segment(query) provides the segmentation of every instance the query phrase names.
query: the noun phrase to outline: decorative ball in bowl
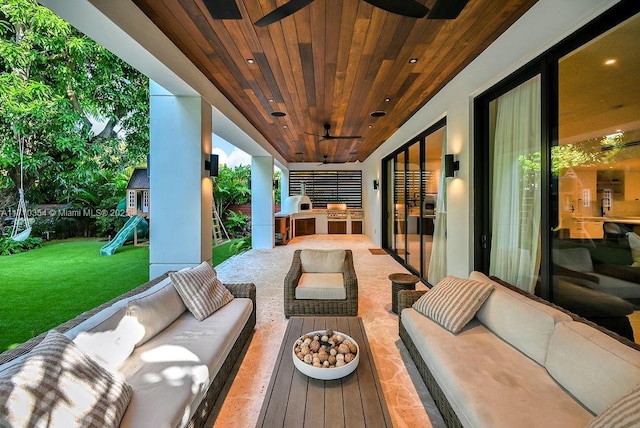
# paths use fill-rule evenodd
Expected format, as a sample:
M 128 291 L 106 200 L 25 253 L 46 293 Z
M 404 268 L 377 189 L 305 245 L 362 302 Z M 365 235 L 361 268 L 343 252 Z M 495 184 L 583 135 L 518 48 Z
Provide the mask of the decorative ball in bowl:
M 295 341 L 292 351 L 292 356 L 295 367 L 304 374 L 315 379 L 326 380 L 339 379 L 353 372 L 357 367 L 359 360 L 359 347 L 353 338 L 341 332 L 330 330 L 320 330 L 307 333 Z

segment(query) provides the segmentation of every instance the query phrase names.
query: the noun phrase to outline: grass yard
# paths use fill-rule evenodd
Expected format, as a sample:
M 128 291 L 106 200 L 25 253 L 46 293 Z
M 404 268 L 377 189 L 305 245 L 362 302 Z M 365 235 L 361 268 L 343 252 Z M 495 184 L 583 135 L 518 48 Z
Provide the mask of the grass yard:
M 46 243 L 42 248 L 18 254 L 0 257 L 0 352 L 23 342 L 115 297 L 147 281 L 149 269 L 149 248 L 145 246 L 135 247 L 128 245 L 121 248 L 112 256 L 99 256 L 99 249 L 105 243 L 96 239 L 70 239 Z M 213 264 L 217 265 L 232 256 L 229 251 L 232 241 L 213 249 Z

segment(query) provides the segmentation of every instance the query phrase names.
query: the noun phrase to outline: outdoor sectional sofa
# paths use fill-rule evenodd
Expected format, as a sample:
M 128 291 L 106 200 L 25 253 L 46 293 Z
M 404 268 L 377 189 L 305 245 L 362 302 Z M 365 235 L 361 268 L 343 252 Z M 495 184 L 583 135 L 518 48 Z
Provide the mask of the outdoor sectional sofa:
M 495 278 L 490 279 L 478 272 L 473 272 L 469 279 L 493 285 L 493 290 L 467 325 L 455 335 L 414 308 L 414 304 L 426 291 L 399 291 L 399 333 L 448 426 L 459 427 L 584 427 L 591 423 L 601 427 L 619 426 L 609 420 L 620 410 L 623 399 L 632 404 L 626 409 L 635 413 L 635 425 L 640 419 L 640 347 L 622 337 L 608 334 L 591 323 L 558 308 Z
M 103 367 L 109 369 L 133 388 L 120 427 L 199 427 L 204 425 L 223 386 L 253 332 L 256 321 L 256 290 L 254 284 L 223 284 L 235 298 L 199 322 L 183 305 L 169 276 L 165 274 L 54 329 L 68 338 Z M 131 350 L 114 348 L 113 333 L 131 313 L 132 307 L 137 308 L 137 324 L 143 323 L 145 341 Z M 45 333 L 11 350 L 0 354 L 0 382 L 14 368 L 30 356 L 30 352 L 49 335 Z M 94 421 L 93 426 L 104 426 Z M 120 357 L 121 363 L 113 364 Z M 0 411 L 0 426 L 3 417 Z M 117 348 L 122 342 L 116 341 Z

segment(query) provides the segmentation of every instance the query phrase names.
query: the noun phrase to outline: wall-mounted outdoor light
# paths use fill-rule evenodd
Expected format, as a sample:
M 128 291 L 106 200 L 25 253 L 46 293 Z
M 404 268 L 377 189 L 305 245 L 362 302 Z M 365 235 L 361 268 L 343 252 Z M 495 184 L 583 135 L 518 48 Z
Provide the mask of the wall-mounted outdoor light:
M 373 182 L 373 186 L 374 190 L 377 190 L 379 187 L 379 181 L 376 179 L 374 179 Z
M 460 170 L 459 169 L 459 161 L 455 160 L 454 159 L 454 155 L 452 154 L 446 154 L 445 157 L 445 177 L 454 177 L 456 171 Z
M 216 154 L 211 154 L 209 160 L 205 159 L 204 166 L 205 170 L 209 171 L 211 177 L 217 177 L 218 175 L 219 168 L 218 161 L 218 155 Z

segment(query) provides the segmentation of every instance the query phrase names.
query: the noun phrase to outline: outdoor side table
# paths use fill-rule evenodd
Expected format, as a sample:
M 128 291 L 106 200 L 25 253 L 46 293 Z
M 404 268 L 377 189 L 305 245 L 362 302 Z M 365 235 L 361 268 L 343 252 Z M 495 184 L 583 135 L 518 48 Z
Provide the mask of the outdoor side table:
M 401 290 L 415 290 L 415 284 L 419 281 L 418 277 L 412 274 L 404 273 L 392 273 L 388 277 L 392 284 L 392 310 L 396 315 L 398 312 L 398 292 Z

